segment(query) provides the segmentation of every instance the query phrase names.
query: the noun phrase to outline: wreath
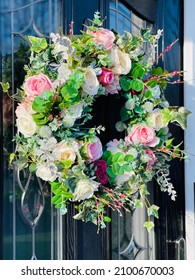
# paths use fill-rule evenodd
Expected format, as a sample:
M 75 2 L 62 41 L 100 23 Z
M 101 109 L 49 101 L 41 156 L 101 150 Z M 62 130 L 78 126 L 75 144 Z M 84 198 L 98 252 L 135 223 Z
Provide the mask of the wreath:
M 74 36 L 71 28 L 69 36 L 51 34 L 50 39 L 53 43 L 48 43 L 46 38 L 28 37 L 31 44 L 29 65 L 25 65 L 26 76 L 23 84 L 14 97 L 17 98 L 16 119 L 17 133 L 14 138 L 16 145 L 16 151 L 10 155 L 10 163 L 15 165 L 21 170 L 26 168 L 33 172 L 44 181 L 50 183 L 53 194 L 52 202 L 64 215 L 67 211 L 67 204 L 73 203 L 78 212 L 73 218 L 86 222 L 90 221 L 98 226 L 98 230 L 106 227 L 106 223 L 111 221 L 107 209 L 117 211 L 121 217 L 124 210 L 129 211 L 143 206 L 147 208 L 148 220 L 143 224 L 149 232 L 154 226 L 152 216 L 158 217 L 158 206 L 150 203 L 148 198 L 149 194 L 147 184 L 155 178 L 163 192 L 168 192 L 173 201 L 177 196 L 169 177 L 169 163 L 172 158 L 186 158 L 185 151 L 180 149 L 180 144 L 173 145 L 174 138 L 170 134 L 168 127 L 169 123 L 175 123 L 185 130 L 187 117 L 190 112 L 183 107 L 170 106 L 164 94 L 167 84 L 180 82 L 181 71 L 168 72 L 157 66 L 157 60 L 170 50 L 176 41 L 164 50 L 155 61 L 157 43 L 162 34 L 162 30 L 158 30 L 157 34 L 152 34 L 150 29 L 141 30 L 139 36 L 126 32 L 122 35 L 110 30 L 103 28 L 100 13 L 96 12 L 90 26 L 79 36 Z M 116 94 L 125 101 L 121 111 L 121 118 L 116 124 L 116 129 L 125 134 L 125 138 L 112 140 L 103 147 L 99 137 L 100 132 L 104 130 L 103 126 L 86 128 L 86 122 L 92 118 L 92 107 L 95 101 L 99 96 Z

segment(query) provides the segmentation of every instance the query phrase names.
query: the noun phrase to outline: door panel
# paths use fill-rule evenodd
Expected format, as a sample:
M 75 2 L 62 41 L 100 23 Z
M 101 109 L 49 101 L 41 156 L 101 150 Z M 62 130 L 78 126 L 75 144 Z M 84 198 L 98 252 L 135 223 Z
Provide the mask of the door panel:
M 44 191 L 45 202 L 44 211 L 34 229 L 27 223 L 21 210 L 21 195 L 23 191 L 18 186 L 15 173 L 9 167 L 8 154 L 14 150 L 14 146 L 11 140 L 15 131 L 14 104 L 6 95 L 1 96 L 1 138 L 1 157 L 1 194 L 3 214 L 0 221 L 2 246 L 1 259 L 29 259 L 35 257 L 39 259 L 161 259 L 176 259 L 175 240 L 184 237 L 184 188 L 183 163 L 174 161 L 171 167 L 171 173 L 172 181 L 178 193 L 177 202 L 172 202 L 168 196 L 160 191 L 158 187 L 154 184 L 149 188 L 154 190 L 153 195 L 154 203 L 160 206 L 160 218 L 156 222 L 155 231 L 148 235 L 145 229 L 141 230 L 145 212 L 138 210 L 130 214 L 125 213 L 121 219 L 116 213 L 112 213 L 112 223 L 104 230 L 97 234 L 96 226 L 90 223 L 83 223 L 72 218 L 75 213 L 73 205 L 69 207 L 68 215 L 61 217 L 50 204 L 51 197 L 49 191 Z M 154 29 L 164 29 L 164 35 L 159 46 L 159 53 L 176 39 L 181 39 L 159 64 L 169 71 L 182 69 L 182 18 L 183 0 L 151 0 L 143 1 L 142 9 L 138 8 L 137 1 L 129 0 L 125 1 L 111 0 L 42 0 L 38 1 L 26 0 L 8 1 L 0 2 L 1 28 L 1 41 L 0 72 L 2 80 L 11 82 L 12 86 L 10 94 L 14 94 L 16 87 L 21 86 L 25 73 L 22 67 L 28 59 L 28 47 L 27 35 L 48 36 L 50 32 L 59 32 L 59 27 L 63 27 L 64 33 L 68 35 L 70 22 L 74 21 L 74 34 L 79 34 L 87 18 L 92 18 L 95 11 L 100 10 L 102 17 L 106 16 L 104 23 L 105 28 L 112 28 L 121 33 L 125 30 L 138 33 L 140 28 L 153 25 Z M 117 96 L 99 97 L 93 108 L 93 120 L 87 124 L 91 126 L 103 124 L 107 130 L 100 137 L 104 145 L 111 139 L 123 137 L 115 129 L 115 124 L 120 118 L 120 111 L 123 101 L 118 102 Z M 174 85 L 174 92 L 171 85 L 167 89 L 167 96 L 171 104 L 183 105 L 182 85 Z M 171 127 L 173 135 L 177 136 L 179 142 L 183 140 L 183 135 L 181 131 Z M 38 192 L 34 192 L 32 197 L 36 196 Z M 39 191 L 39 185 L 37 181 L 36 185 Z M 27 204 L 32 203 L 32 198 Z M 24 199 L 22 205 L 26 205 Z
M 185 204 L 184 183 L 184 162 L 174 159 L 171 164 L 170 174 L 171 180 L 177 192 L 177 196 L 176 201 L 171 201 L 167 195 L 161 192 L 156 193 L 156 204 L 160 206 L 159 219 L 156 223 L 156 259 L 177 259 L 176 244 L 176 239 L 183 237 L 185 238 L 184 221 L 184 208 Z M 159 50 L 160 52 L 178 38 L 179 40 L 170 51 L 164 57 L 162 61 L 159 61 L 159 64 L 169 71 L 180 70 L 184 69 L 182 64 L 183 58 L 182 46 L 183 44 L 183 0 L 172 0 L 170 1 L 160 0 L 158 10 L 158 28 L 163 29 L 163 36 Z M 166 92 L 167 94 L 167 98 L 171 105 L 182 106 L 183 104 L 183 84 L 178 84 L 176 85 L 168 85 Z M 177 145 L 183 141 L 183 131 L 175 126 L 170 127 L 171 133 L 177 138 Z

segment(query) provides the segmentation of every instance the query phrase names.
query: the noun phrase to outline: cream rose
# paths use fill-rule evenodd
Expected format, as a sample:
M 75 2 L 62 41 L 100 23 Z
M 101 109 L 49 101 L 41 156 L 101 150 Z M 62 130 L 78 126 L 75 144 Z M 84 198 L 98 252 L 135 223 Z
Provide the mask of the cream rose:
M 50 165 L 45 164 L 41 164 L 37 166 L 37 170 L 36 173 L 37 177 L 38 177 L 45 181 L 48 181 L 52 182 L 56 180 L 57 176 L 57 167 L 53 164 L 48 164 Z
M 36 133 L 38 127 L 37 126 L 32 117 L 30 114 L 25 113 L 25 114 L 22 115 L 17 118 L 16 122 L 17 128 L 18 126 L 18 131 L 22 133 L 26 138 L 30 137 L 35 134 L 35 131 Z
M 32 103 L 30 102 L 21 102 L 23 103 L 19 103 L 15 111 L 17 117 L 19 117 L 25 114 L 29 114 L 31 115 L 35 113 L 35 112 L 32 108 Z
M 77 182 L 76 187 L 74 191 L 74 201 L 78 201 L 87 199 L 92 197 L 94 193 L 94 191 L 97 191 L 98 189 L 99 183 L 96 182 L 91 179 L 81 179 L 81 180 Z
M 148 114 L 147 119 L 147 124 L 151 127 L 157 131 L 159 131 L 159 130 L 167 125 L 167 122 L 166 125 L 163 121 L 163 116 L 160 109 L 157 109 L 152 112 Z
M 99 82 L 97 78 L 96 74 L 92 67 L 88 67 L 85 73 L 84 83 L 82 87 L 84 92 L 85 92 L 90 95 L 92 95 L 92 96 L 97 94 L 98 92 L 99 86 Z
M 118 48 L 115 48 L 111 50 L 110 56 L 111 62 L 109 66 L 113 72 L 117 75 L 125 75 L 129 73 L 131 69 L 131 60 L 128 54 L 123 52 Z
M 125 173 L 121 175 L 117 175 L 115 179 L 117 186 L 121 186 L 125 184 L 127 182 L 128 182 L 131 177 L 135 175 L 136 174 L 132 171 L 130 172 L 123 172 Z
M 76 157 L 76 152 L 77 152 L 76 148 L 76 144 L 69 146 L 63 139 L 62 141 L 57 144 L 54 149 L 52 155 L 53 153 L 54 160 L 69 160 L 73 162 L 75 161 Z

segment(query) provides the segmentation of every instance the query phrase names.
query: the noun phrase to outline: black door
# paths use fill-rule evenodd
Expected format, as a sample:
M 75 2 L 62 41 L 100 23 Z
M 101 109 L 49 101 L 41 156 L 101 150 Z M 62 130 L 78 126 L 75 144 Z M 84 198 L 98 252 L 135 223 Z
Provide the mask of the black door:
M 73 225 L 69 218 L 66 218 L 64 232 L 72 231 L 69 236 L 65 235 L 64 245 L 65 243 L 64 258 L 93 259 L 135 259 L 173 259 L 184 258 L 184 212 L 184 169 L 182 161 L 176 160 L 171 164 L 171 176 L 172 182 L 178 194 L 176 202 L 170 200 L 166 193 L 162 193 L 154 183 L 153 187 L 154 191 L 154 200 L 157 205 L 160 205 L 160 218 L 156 222 L 154 234 L 147 235 L 144 231 L 140 233 L 141 224 L 136 220 L 141 220 L 144 213 L 139 214 L 135 213 L 125 216 L 121 219 L 114 214 L 112 218 L 113 221 L 110 227 L 97 236 L 93 226 L 78 223 Z M 106 16 L 105 27 L 116 30 L 121 33 L 125 30 L 136 33 L 142 28 L 149 26 L 153 28 L 155 33 L 159 28 L 164 30 L 162 38 L 159 44 L 159 53 L 177 39 L 179 40 L 172 50 L 168 53 L 159 61 L 159 65 L 169 71 L 182 70 L 183 11 L 183 1 L 177 0 L 173 0 L 167 1 L 163 0 L 137 1 L 132 0 L 120 1 L 93 1 L 89 7 L 87 0 L 85 1 L 72 1 L 73 18 L 75 23 L 75 30 L 77 34 L 82 28 L 82 24 L 88 18 L 92 17 L 95 9 L 100 10 L 102 15 Z M 120 117 L 115 113 L 120 111 L 121 105 L 112 96 L 109 101 L 106 99 L 95 104 L 94 113 L 94 120 L 95 124 L 103 123 L 106 127 L 107 134 L 105 135 L 103 140 L 107 141 L 118 136 L 113 126 Z M 183 86 L 179 84 L 177 85 L 169 85 L 167 88 L 167 98 L 171 105 L 183 106 Z M 179 143 L 183 141 L 183 132 L 179 129 L 170 127 L 172 134 L 176 136 Z M 84 7 L 81 13 L 76 12 L 81 8 L 81 4 Z M 179 253 L 178 248 L 179 242 L 182 249 Z M 98 112 L 103 112 L 100 118 Z M 72 20 L 69 13 L 69 21 Z
M 178 195 L 176 202 L 172 202 L 167 195 L 159 191 L 158 187 L 153 186 L 154 191 L 153 195 L 155 203 L 160 206 L 160 216 L 155 225 L 155 231 L 148 235 L 144 229 L 140 231 L 145 212 L 126 214 L 121 218 L 116 214 L 112 214 L 112 223 L 98 234 L 95 225 L 87 224 L 73 220 L 74 208 L 70 206 L 69 215 L 62 217 L 50 205 L 50 196 L 47 190 L 44 194 L 45 200 L 44 211 L 34 229 L 24 218 L 20 209 L 21 190 L 18 186 L 15 173 L 8 168 L 8 155 L 14 148 L 11 141 L 14 131 L 14 116 L 13 112 L 14 104 L 5 96 L 1 99 L 2 104 L 1 142 L 5 146 L 1 150 L 1 179 L 1 199 L 2 215 L 0 220 L 1 234 L 1 259 L 28 259 L 32 258 L 45 259 L 172 259 L 178 259 L 177 245 L 179 240 L 185 237 L 184 228 L 184 180 L 183 163 L 175 161 L 172 165 L 171 170 L 172 181 L 177 191 Z M 1 80 L 12 82 L 12 93 L 22 82 L 24 74 L 22 70 L 28 55 L 28 45 L 26 41 L 26 35 L 48 36 L 50 32 L 58 32 L 61 25 L 67 35 L 70 21 L 74 21 L 74 33 L 78 35 L 83 28 L 83 23 L 88 24 L 88 18 L 93 18 L 94 12 L 99 10 L 103 18 L 106 16 L 104 23 L 105 28 L 112 28 L 121 33 L 125 30 L 132 32 L 138 32 L 141 27 L 151 26 L 155 31 L 160 28 L 165 31 L 159 46 L 159 53 L 179 37 L 179 41 L 174 47 L 159 63 L 169 71 L 182 69 L 182 36 L 183 0 L 142 0 L 138 1 L 132 0 L 92 0 L 53 0 L 38 1 L 22 0 L 17 2 L 10 0 L 1 4 Z M 116 132 L 114 125 L 120 117 L 115 113 L 120 111 L 121 104 L 117 103 L 114 95 L 98 100 L 93 109 L 93 124 L 102 124 L 107 128 L 101 139 L 104 143 L 119 136 Z M 183 102 L 182 94 L 183 90 L 182 85 L 177 85 L 173 95 L 171 84 L 167 89 L 167 98 L 175 105 L 181 106 Z M 183 138 L 181 131 L 174 128 L 172 132 L 181 142 Z M 26 250 L 20 251 L 21 246 Z

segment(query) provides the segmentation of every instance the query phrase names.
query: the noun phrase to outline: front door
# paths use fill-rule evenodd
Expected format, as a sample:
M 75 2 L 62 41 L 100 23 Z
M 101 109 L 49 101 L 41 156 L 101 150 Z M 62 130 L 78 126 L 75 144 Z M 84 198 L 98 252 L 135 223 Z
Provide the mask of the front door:
M 21 178 L 22 187 L 18 185 L 17 174 L 9 169 L 8 155 L 15 149 L 11 140 L 15 131 L 14 103 L 4 94 L 1 98 L 2 119 L 1 124 L 1 147 L 1 204 L 3 215 L 0 222 L 1 230 L 1 259 L 8 259 L 139 259 L 177 259 L 182 257 L 178 252 L 178 247 L 185 236 L 184 229 L 184 188 L 183 163 L 174 161 L 171 168 L 171 177 L 178 194 L 176 202 L 172 202 L 168 196 L 160 191 L 157 186 L 153 185 L 153 198 L 156 204 L 160 206 L 160 216 L 155 225 L 155 230 L 148 235 L 145 229 L 141 230 L 145 215 L 144 211 L 136 211 L 130 214 L 124 214 L 122 219 L 116 214 L 112 214 L 112 223 L 98 235 L 95 226 L 71 220 L 75 210 L 70 207 L 68 216 L 61 216 L 50 204 L 50 193 L 48 189 L 41 193 L 36 182 L 36 190 L 32 191 L 30 185 L 27 190 L 23 187 L 26 181 L 24 177 Z M 28 46 L 27 35 L 34 35 L 47 37 L 50 32 L 58 32 L 61 26 L 66 34 L 68 34 L 70 21 L 74 21 L 74 33 L 79 34 L 83 27 L 83 23 L 88 24 L 88 18 L 93 18 L 94 11 L 100 10 L 102 18 L 106 17 L 104 24 L 106 28 L 112 28 L 122 34 L 124 30 L 134 33 L 138 33 L 140 29 L 150 26 L 155 30 L 164 28 L 164 34 L 159 45 L 159 52 L 178 38 L 180 39 L 171 52 L 166 55 L 159 63 L 169 71 L 182 69 L 182 22 L 183 0 L 177 0 L 147 0 L 138 1 L 130 0 L 109 0 L 81 0 L 42 0 L 38 1 L 28 0 L 12 1 L 12 0 L 0 2 L 1 24 L 1 80 L 11 82 L 12 86 L 11 91 L 15 94 L 15 89 L 21 85 L 24 76 L 23 65 L 28 61 Z M 111 96 L 105 100 L 101 98 L 95 105 L 93 111 L 93 124 L 105 124 L 107 132 L 101 140 L 105 143 L 118 136 L 115 130 L 114 125 L 118 119 L 117 113 L 120 109 L 120 105 L 116 101 L 115 97 Z M 174 90 L 175 94 L 172 93 L 172 85 L 167 87 L 167 98 L 176 105 L 182 105 L 182 86 L 178 84 Z M 31 206 L 38 196 L 43 206 L 44 210 L 34 216 Z M 30 221 L 22 210 L 25 204 L 31 211 Z M 182 141 L 183 137 L 181 131 L 172 129 L 174 134 Z M 21 200 L 22 193 L 25 199 Z M 98 114 L 100 111 L 105 113 Z

